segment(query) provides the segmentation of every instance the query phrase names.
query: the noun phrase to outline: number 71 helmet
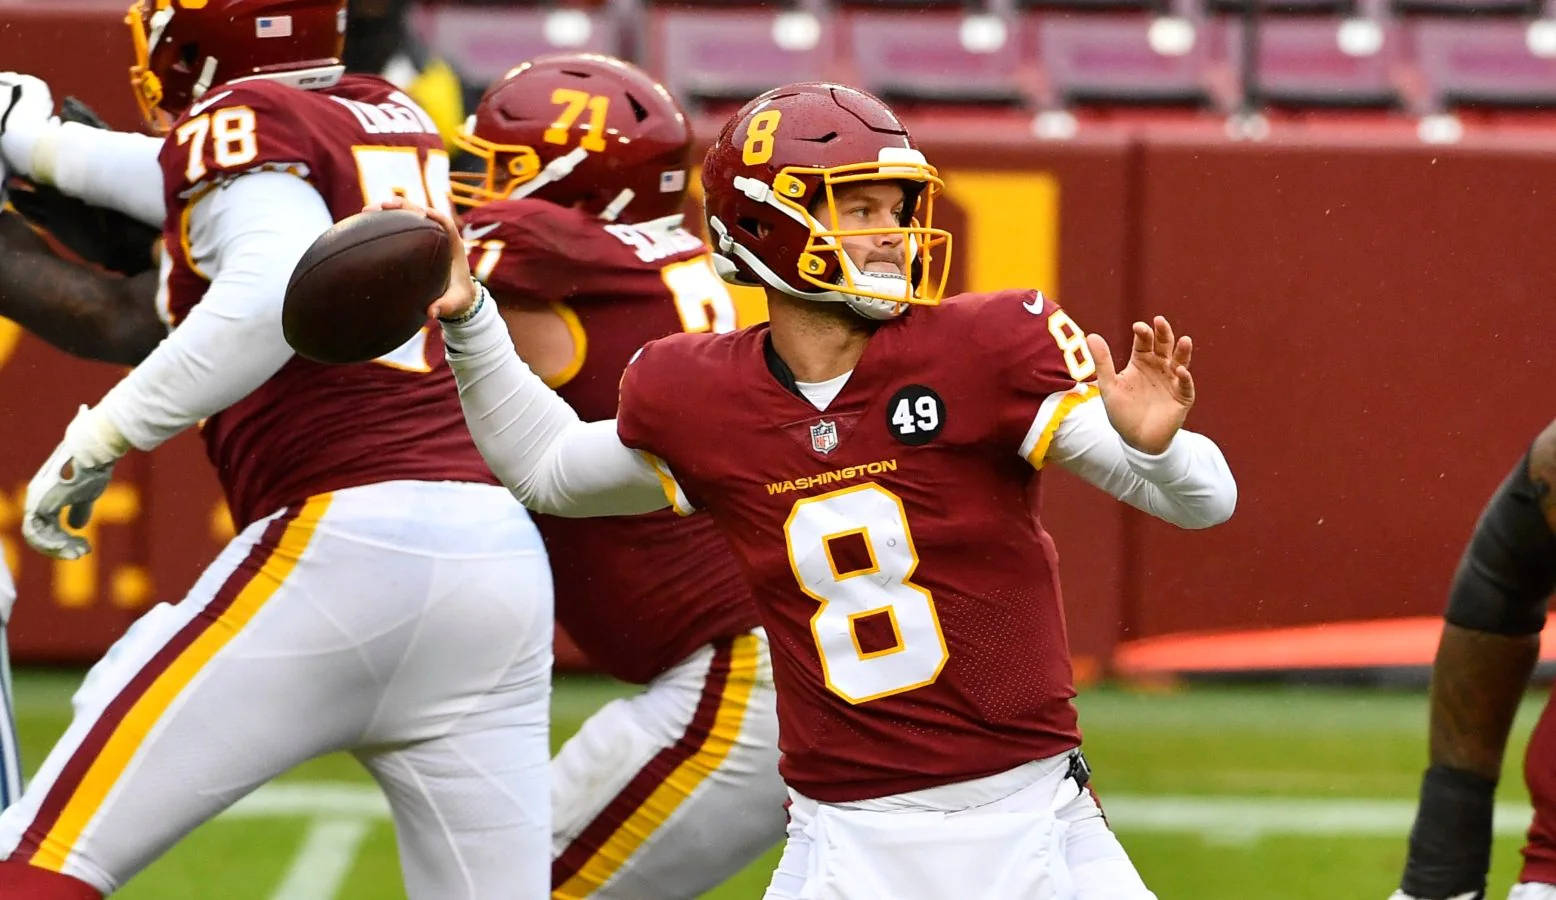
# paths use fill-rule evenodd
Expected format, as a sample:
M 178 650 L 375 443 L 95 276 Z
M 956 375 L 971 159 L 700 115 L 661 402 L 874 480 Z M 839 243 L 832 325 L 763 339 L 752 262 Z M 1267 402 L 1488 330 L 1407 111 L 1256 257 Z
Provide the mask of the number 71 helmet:
M 587 52 L 545 55 L 519 65 L 489 87 L 463 131 L 454 136 L 453 143 L 486 163 L 482 172 L 453 174 L 453 202 L 471 207 L 509 198 L 533 197 L 561 205 L 579 207 L 604 220 L 638 223 L 681 213 L 686 187 L 691 130 L 682 111 L 664 87 L 637 67 L 610 56 Z
M 253 77 L 266 78 L 305 88 L 325 87 L 338 81 L 343 71 L 340 58 L 346 27 L 346 0 L 135 0 L 125 18 L 132 35 L 135 62 L 130 73 L 136 101 L 150 127 L 164 134 L 172 121 L 214 85 Z
M 728 121 L 707 153 L 702 174 L 706 210 L 716 269 L 730 283 L 766 286 L 797 298 L 845 303 L 865 318 L 889 318 L 903 312 L 908 304 L 937 304 L 944 292 L 951 250 L 951 233 L 932 227 L 933 197 L 943 189 L 943 180 L 915 147 L 904 125 L 882 101 L 863 91 L 832 83 L 797 83 L 773 89 L 748 102 Z M 893 228 L 845 229 L 840 226 L 836 192 L 841 185 L 893 182 L 902 185 L 906 198 L 898 224 Z M 901 274 L 863 271 L 846 255 L 841 240 L 849 236 L 900 233 L 904 257 Z

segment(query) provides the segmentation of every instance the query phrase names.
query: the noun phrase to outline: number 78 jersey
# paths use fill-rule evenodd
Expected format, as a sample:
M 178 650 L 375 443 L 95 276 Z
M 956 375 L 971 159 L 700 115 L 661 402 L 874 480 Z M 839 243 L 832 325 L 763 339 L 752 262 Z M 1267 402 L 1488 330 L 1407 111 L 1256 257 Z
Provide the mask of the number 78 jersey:
M 710 512 L 743 564 L 771 642 L 778 687 L 783 776 L 799 792 L 821 801 L 845 803 L 984 776 L 1073 748 L 1080 741 L 1054 548 L 1029 502 L 1047 449 L 1063 416 L 1096 392 L 1083 332 L 1068 315 L 1034 291 L 959 296 L 880 325 L 841 392 L 823 412 L 782 385 L 771 369 L 767 325 L 725 335 L 677 335 L 651 343 L 625 373 L 617 424 L 623 443 L 652 455 L 678 512 Z
M 295 228 L 295 223 L 234 216 L 202 220 L 201 203 L 234 179 L 256 172 L 288 172 L 310 183 L 337 222 L 368 204 L 398 196 L 447 210 L 449 161 L 433 123 L 415 103 L 382 78 L 351 75 L 332 87 L 311 92 L 256 78 L 213 87 L 175 123 L 159 154 L 166 202 L 164 280 L 157 303 L 169 326 L 176 326 L 205 298 L 212 279 L 221 277 L 215 235 Z M 350 366 L 322 366 L 294 356 L 261 387 L 205 421 L 201 432 L 238 527 L 312 495 L 353 486 L 395 480 L 492 482 L 465 428 L 439 330 L 431 326 L 379 360 Z M 231 263 L 241 272 L 259 266 L 283 285 L 290 273 L 240 258 Z

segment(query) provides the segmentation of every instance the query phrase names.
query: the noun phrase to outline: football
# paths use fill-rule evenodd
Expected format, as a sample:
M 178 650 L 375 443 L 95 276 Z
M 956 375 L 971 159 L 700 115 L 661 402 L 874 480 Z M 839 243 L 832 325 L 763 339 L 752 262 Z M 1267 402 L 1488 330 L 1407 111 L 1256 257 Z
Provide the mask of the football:
M 403 209 L 360 212 L 338 222 L 315 240 L 294 268 L 285 292 L 282 323 L 285 340 L 299 355 L 316 362 L 336 364 L 364 362 L 385 355 L 408 340 L 427 323 L 426 308 L 447 289 L 453 247 L 446 232 L 436 221 Z

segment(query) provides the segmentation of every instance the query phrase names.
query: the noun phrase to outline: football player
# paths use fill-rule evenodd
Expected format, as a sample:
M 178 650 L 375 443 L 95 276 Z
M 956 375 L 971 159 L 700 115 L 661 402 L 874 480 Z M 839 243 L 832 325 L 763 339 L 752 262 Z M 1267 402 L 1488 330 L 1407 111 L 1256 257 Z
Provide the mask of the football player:
M 1013 290 L 940 300 L 951 236 L 932 224 L 932 202 L 942 183 L 890 109 L 864 91 L 811 82 L 773 89 L 736 112 L 708 151 L 702 177 L 716 264 L 727 280 L 765 286 L 772 321 L 734 333 L 673 335 L 648 344 L 625 370 L 616 420 L 585 423 L 517 358 L 494 303 L 457 259 L 448 292 L 430 307 L 443 324 L 470 427 L 486 459 L 516 496 L 537 511 L 573 515 L 706 510 L 731 544 L 752 587 L 771 648 L 778 691 L 781 763 L 791 802 L 787 846 L 767 893 L 773 897 L 1151 897 L 1086 786 L 1053 546 L 1028 505 L 1029 481 L 1053 463 L 1167 522 L 1198 529 L 1227 520 L 1235 506 L 1236 485 L 1216 444 L 1181 427 L 1195 398 L 1188 337 L 1176 337 L 1166 319 L 1135 323 L 1129 364 L 1117 372 L 1106 344 L 1036 290 Z
M 1548 599 L 1556 585 L 1556 424 L 1549 424 L 1496 490 L 1480 517 L 1454 575 L 1430 688 L 1429 767 L 1423 775 L 1417 816 L 1409 837 L 1408 856 L 1396 900 L 1475 900 L 1484 896 L 1491 855 L 1494 796 L 1510 727 L 1538 658 Z M 1535 810 L 1519 879 L 1509 895 L 1510 900 L 1556 900 L 1556 713 L 1548 701 L 1526 749 L 1524 774 Z
M 0 153 L 21 174 L 140 217 L 165 216 L 160 308 L 172 332 L 94 407 L 83 406 L 27 489 L 22 530 L 34 549 L 76 559 L 91 548 L 59 521 L 84 524 L 117 459 L 131 448 L 148 450 L 198 422 L 240 532 L 179 604 L 153 607 L 92 669 L 75 699 L 76 717 L 19 802 L 0 817 L 0 896 L 95 898 L 113 891 L 187 832 L 265 781 L 313 755 L 350 749 L 382 785 L 393 813 L 407 891 L 411 897 L 541 897 L 548 892 L 549 793 L 546 779 L 551 618 L 550 576 L 538 532 L 490 477 L 461 422 L 437 329 L 426 329 L 379 361 L 326 369 L 293 356 L 278 327 L 286 277 L 317 234 L 369 202 L 396 194 L 438 204 L 447 196 L 447 158 L 433 124 L 411 100 L 375 76 L 344 76 L 339 62 L 346 0 L 140 0 L 128 16 L 137 61 L 131 79 L 149 122 L 168 136 L 145 158 L 146 140 L 57 122 L 45 84 L 22 76 L 0 76 Z M 118 194 L 101 173 L 118 173 Z
M 536 516 L 552 566 L 558 619 L 588 657 L 610 675 L 645 687 L 640 694 L 605 705 L 564 745 L 552 764 L 554 897 L 680 898 L 698 896 L 739 870 L 783 837 L 785 793 L 777 768 L 777 720 L 768 649 L 751 598 L 727 545 L 706 517 L 683 520 L 667 510 L 642 516 L 583 519 Z M 642 71 L 612 57 L 576 53 L 547 56 L 518 66 L 489 88 L 456 144 L 485 167 L 452 183 L 474 269 L 492 292 L 522 358 L 584 418 L 609 419 L 615 414 L 618 382 L 633 351 L 653 339 L 677 332 L 728 332 L 735 327 L 734 305 L 701 240 L 681 227 L 691 133 L 684 115 L 663 87 Z

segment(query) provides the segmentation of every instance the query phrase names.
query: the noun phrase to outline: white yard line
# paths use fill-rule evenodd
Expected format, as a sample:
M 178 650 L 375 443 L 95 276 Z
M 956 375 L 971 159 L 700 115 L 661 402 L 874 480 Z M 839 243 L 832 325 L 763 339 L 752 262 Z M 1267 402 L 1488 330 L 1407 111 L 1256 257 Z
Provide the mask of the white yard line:
M 302 845 L 281 883 L 272 894 L 273 900 L 332 900 L 349 873 L 360 845 L 373 823 L 369 818 L 320 818 L 311 823 Z
M 1252 839 L 1267 835 L 1311 835 L 1402 836 L 1408 833 L 1416 808 L 1413 799 L 1344 799 L 1238 795 L 1192 796 L 1117 794 L 1103 790 L 1098 795 L 1111 822 L 1121 832 L 1190 832 L 1225 838 L 1234 835 Z M 355 819 L 387 818 L 388 806 L 375 786 L 343 782 L 289 782 L 264 786 L 223 814 L 227 817 L 239 818 L 292 816 Z M 1494 814 L 1497 834 L 1516 835 L 1526 831 L 1532 810 L 1523 803 L 1498 803 Z
M 1123 834 L 1147 832 L 1180 832 L 1197 833 L 1220 840 L 1252 841 L 1268 835 L 1406 837 L 1416 812 L 1414 800 L 1224 796 L 1212 797 L 1117 795 L 1099 791 L 1099 799 L 1112 825 Z M 1495 809 L 1494 830 L 1503 835 L 1522 835 L 1530 825 L 1531 808 L 1519 803 L 1498 803 Z
M 385 818 L 389 815 L 387 802 L 378 788 L 370 784 L 343 782 L 281 782 L 262 786 L 223 813 L 222 817 L 245 818 L 284 817 Z

